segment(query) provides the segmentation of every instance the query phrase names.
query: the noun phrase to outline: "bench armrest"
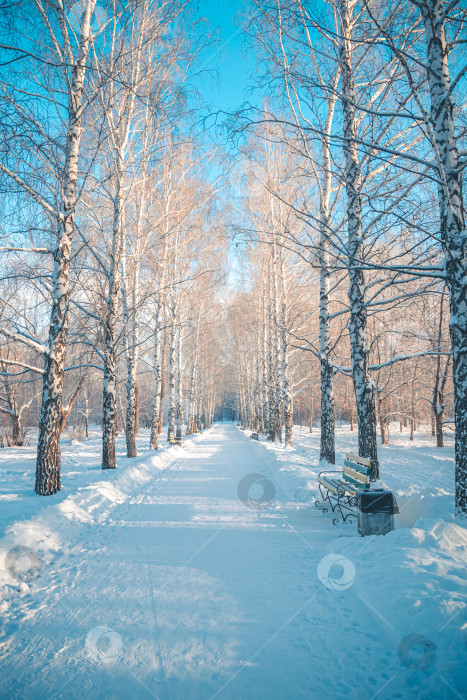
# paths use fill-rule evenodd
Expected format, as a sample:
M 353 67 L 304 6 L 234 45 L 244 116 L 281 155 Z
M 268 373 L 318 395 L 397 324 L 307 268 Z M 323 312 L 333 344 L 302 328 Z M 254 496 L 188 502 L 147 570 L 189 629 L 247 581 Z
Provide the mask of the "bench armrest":
M 334 470 L 324 470 L 319 473 L 318 478 L 323 474 L 338 474 L 342 475 L 342 469 L 338 469 Z

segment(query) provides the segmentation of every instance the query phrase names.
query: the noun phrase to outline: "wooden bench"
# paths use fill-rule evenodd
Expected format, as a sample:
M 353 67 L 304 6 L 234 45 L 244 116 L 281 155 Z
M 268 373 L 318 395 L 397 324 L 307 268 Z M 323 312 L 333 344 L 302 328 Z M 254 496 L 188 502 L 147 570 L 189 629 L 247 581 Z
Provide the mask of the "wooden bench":
M 315 501 L 315 505 L 324 512 L 328 512 L 328 503 L 333 513 L 338 510 L 344 522 L 357 514 L 355 509 L 357 492 L 361 489 L 369 490 L 372 481 L 376 480 L 372 467 L 372 460 L 348 452 L 345 457 L 343 471 L 337 470 L 322 471 L 317 478 L 322 501 Z M 333 518 L 333 524 L 339 523 L 339 518 Z

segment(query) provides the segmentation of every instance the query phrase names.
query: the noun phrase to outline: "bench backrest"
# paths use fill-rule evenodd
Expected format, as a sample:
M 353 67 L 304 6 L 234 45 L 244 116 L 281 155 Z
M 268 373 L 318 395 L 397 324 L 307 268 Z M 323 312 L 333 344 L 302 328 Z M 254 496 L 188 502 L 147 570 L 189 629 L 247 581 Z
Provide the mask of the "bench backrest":
M 363 488 L 367 488 L 370 484 L 371 468 L 372 460 L 361 457 L 352 453 L 347 453 L 344 462 L 343 479 L 351 483 L 356 484 Z

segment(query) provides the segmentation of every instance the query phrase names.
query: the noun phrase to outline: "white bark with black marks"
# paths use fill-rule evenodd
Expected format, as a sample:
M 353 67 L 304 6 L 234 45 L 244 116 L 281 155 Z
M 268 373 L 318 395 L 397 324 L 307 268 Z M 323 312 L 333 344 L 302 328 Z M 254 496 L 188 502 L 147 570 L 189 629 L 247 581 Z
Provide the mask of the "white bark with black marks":
M 465 225 L 461 169 L 453 113 L 453 105 L 448 60 L 448 50 L 444 26 L 446 3 L 441 0 L 424 0 L 420 5 L 424 24 L 427 58 L 427 71 L 431 101 L 430 119 L 433 132 L 438 175 L 438 193 L 442 243 L 445 256 L 446 279 L 450 298 L 450 330 L 452 349 L 455 415 L 456 503 L 456 507 L 467 513 L 467 233 Z
M 352 55 L 352 45 L 351 41 L 352 23 L 349 0 L 340 0 L 340 49 L 339 53 L 341 73 L 341 97 L 343 116 L 345 179 L 347 203 L 349 293 L 349 304 L 350 312 L 349 329 L 353 380 L 357 407 L 358 425 L 358 447 L 359 455 L 372 459 L 374 474 L 378 476 L 379 469 L 377 453 L 376 426 L 375 395 L 374 386 L 369 375 L 369 350 L 367 340 L 367 311 L 365 303 L 365 281 L 362 267 L 363 241 L 361 197 L 361 175 L 357 147 L 357 131 L 355 113 L 355 93 L 351 59 Z
M 102 469 L 112 469 L 116 468 L 115 455 L 116 417 L 116 333 L 119 307 L 120 287 L 120 265 L 122 246 L 123 187 L 123 180 L 122 153 L 118 150 L 117 169 L 115 176 L 114 212 L 112 228 L 112 246 L 108 276 L 108 293 L 106 303 L 106 313 L 104 321 L 104 373 L 103 396 L 103 446 Z
M 170 307 L 170 328 L 169 333 L 168 356 L 168 400 L 169 404 L 168 413 L 168 431 L 166 435 L 174 437 L 175 433 L 176 407 L 176 325 L 176 309 L 175 304 L 172 300 Z
M 274 411 L 273 415 L 275 439 L 282 443 L 282 401 L 281 350 L 279 320 L 279 300 L 278 277 L 278 253 L 276 243 L 274 239 L 272 246 L 272 277 L 271 281 L 272 285 L 272 315 L 274 346 Z
M 292 446 L 293 436 L 293 413 L 292 396 L 290 391 L 289 372 L 289 363 L 288 358 L 289 346 L 287 330 L 287 292 L 284 266 L 284 262 L 281 255 L 280 271 L 282 304 L 281 302 L 280 326 L 282 351 L 282 369 L 283 391 L 283 409 L 285 432 L 285 446 Z
M 90 26 L 96 0 L 87 0 L 81 18 L 78 55 L 71 71 L 72 75 L 68 90 L 66 149 L 65 163 L 63 170 L 63 181 L 57 226 L 57 245 L 54 254 L 52 301 L 46 358 L 45 362 L 36 464 L 35 492 L 40 495 L 52 495 L 60 489 L 60 432 L 66 347 L 69 324 L 68 310 L 70 289 L 69 281 L 71 253 L 77 198 L 78 167 L 81 142 L 83 110 L 83 93 L 90 43 Z
M 182 328 L 180 324 L 177 335 L 176 367 L 176 405 L 175 428 L 175 436 L 177 440 L 181 440 L 182 436 L 183 416 L 183 372 L 182 353 L 183 347 Z

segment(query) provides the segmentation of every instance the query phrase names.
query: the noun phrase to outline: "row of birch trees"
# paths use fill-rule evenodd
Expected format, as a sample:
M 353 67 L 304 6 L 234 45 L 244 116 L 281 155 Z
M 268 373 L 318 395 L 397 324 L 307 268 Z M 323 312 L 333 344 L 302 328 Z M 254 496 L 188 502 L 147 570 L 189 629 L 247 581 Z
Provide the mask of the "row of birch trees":
M 2 388 L 1 415 L 12 424 L 11 442 L 20 443 L 22 418 L 40 403 L 35 492 L 47 496 L 60 490 L 60 436 L 78 396 L 100 384 L 103 442 L 102 469 L 114 469 L 118 386 L 124 384 L 126 397 L 125 428 L 127 455 L 134 458 L 139 420 L 139 378 L 143 371 L 152 377 L 150 447 L 157 449 L 165 400 L 170 438 L 181 439 L 182 422 L 187 419 L 189 433 L 212 423 L 217 388 L 207 366 L 216 319 L 211 301 L 222 279 L 225 248 L 216 196 L 222 183 L 206 177 L 219 153 L 196 132 L 197 104 L 191 82 L 201 56 L 213 40 L 203 25 L 192 16 L 188 3 L 182 0 L 160 4 L 154 0 L 57 2 L 21 1 L 2 11 L 0 49 L 0 185 L 2 189 L 0 349 Z M 86 402 L 86 426 L 90 417 Z
M 248 280 L 245 284 L 246 289 L 233 302 L 234 310 L 230 322 L 237 332 L 232 351 L 235 358 L 237 410 L 241 424 L 273 440 L 282 440 L 282 431 L 289 419 L 290 430 L 286 429 L 285 443 L 291 445 L 293 423 L 320 421 L 322 437 L 335 434 L 325 425 L 336 418 L 350 422 L 352 430 L 356 416 L 355 396 L 351 390 L 352 374 L 348 362 L 349 355 L 347 290 L 336 277 L 329 308 L 333 323 L 329 339 L 333 349 L 332 397 L 334 410 L 322 416 L 319 398 L 320 376 L 319 348 L 320 336 L 320 271 L 318 266 L 310 264 L 306 252 L 314 239 L 290 207 L 276 196 L 279 184 L 276 180 L 272 189 L 270 175 L 282 178 L 282 186 L 290 198 L 290 182 L 294 174 L 284 161 L 284 149 L 270 144 L 265 148 L 262 140 L 249 145 L 250 162 L 241 187 L 243 194 L 238 206 L 244 226 L 240 231 Z M 439 447 L 444 446 L 444 435 L 453 429 L 451 354 L 445 288 L 433 288 L 429 291 L 421 283 L 412 285 L 411 293 L 396 297 L 383 294 L 384 304 L 373 306 L 368 325 L 368 337 L 372 353 L 371 373 L 375 389 L 376 420 L 381 443 L 387 444 L 392 424 L 398 423 L 398 432 L 408 428 L 411 441 L 417 428 L 431 433 Z
M 275 208 L 289 207 L 296 221 L 293 226 L 282 225 L 273 214 L 250 226 L 249 239 L 269 248 L 272 267 L 276 266 L 278 246 L 305 261 L 315 272 L 319 291 L 317 329 L 298 333 L 295 320 L 273 320 L 275 329 L 286 325 L 292 344 L 313 355 L 320 368 L 321 459 L 335 463 L 334 388 L 337 376 L 350 376 L 353 382 L 360 454 L 371 459 L 378 472 L 377 430 L 386 404 L 408 381 L 400 367 L 413 367 L 415 376 L 434 364 L 435 382 L 431 396 L 423 397 L 431 404 L 437 433 L 441 435 L 445 403 L 452 371 L 456 456 L 456 508 L 467 511 L 467 241 L 462 184 L 465 138 L 463 102 L 467 69 L 463 50 L 466 16 L 465 6 L 456 0 L 396 0 L 383 4 L 368 0 L 333 0 L 321 5 L 305 0 L 280 0 L 272 2 L 252 2 L 245 27 L 258 56 L 259 81 L 269 94 L 261 109 L 248 105 L 231 123 L 237 138 L 262 142 L 256 152 L 270 149 L 277 164 L 286 150 L 288 164 L 279 179 L 261 174 L 264 201 L 276 197 Z M 255 151 L 249 144 L 244 153 L 248 167 L 258 169 Z M 402 315 L 404 324 L 388 326 Z M 270 365 L 268 387 L 273 385 Z M 269 268 L 264 278 L 274 277 Z M 416 317 L 406 314 L 416 308 Z

